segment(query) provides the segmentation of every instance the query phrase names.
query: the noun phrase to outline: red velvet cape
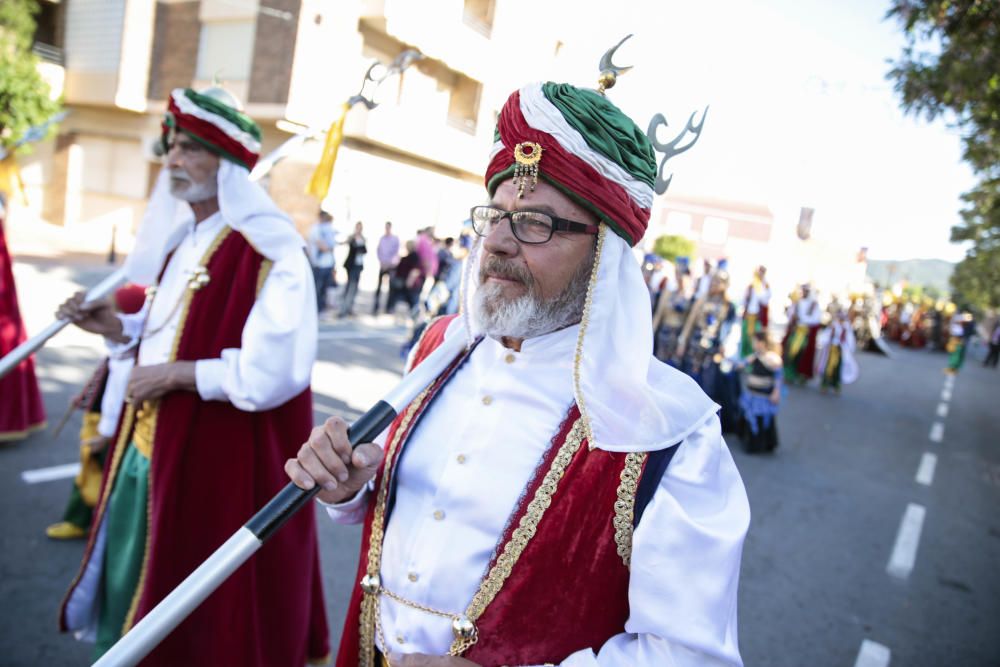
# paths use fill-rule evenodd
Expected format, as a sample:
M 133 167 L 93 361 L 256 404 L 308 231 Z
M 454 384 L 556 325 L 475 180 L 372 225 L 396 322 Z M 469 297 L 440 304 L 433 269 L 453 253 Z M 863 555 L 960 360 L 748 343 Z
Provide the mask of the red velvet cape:
M 618 552 L 614 520 L 626 454 L 589 449 L 585 439 L 568 465 L 549 506 L 501 590 L 477 621 L 479 640 L 462 656 L 483 666 L 558 663 L 576 651 L 588 648 L 599 649 L 609 638 L 622 632 L 629 613 L 628 594 L 629 569 Z M 556 456 L 580 415 L 578 408 L 573 405 L 511 517 L 497 553 L 506 545 Z M 352 667 L 361 664 L 360 642 L 375 642 L 375 637 L 360 637 L 361 588 L 356 586 L 349 606 L 336 667 Z M 384 461 L 375 479 L 376 490 L 386 474 L 392 475 L 408 436 L 464 358 L 460 358 L 432 387 L 426 399 L 407 424 L 395 456 Z M 450 317 L 432 324 L 415 351 L 414 364 L 421 362 L 442 340 Z M 365 575 L 375 503 L 370 501 L 363 532 L 357 582 Z M 391 442 L 404 422 L 405 410 L 391 427 L 387 442 Z
M 174 392 L 160 400 L 153 441 L 150 480 L 149 530 L 146 556 L 129 626 L 133 626 L 288 482 L 282 467 L 308 437 L 312 423 L 311 392 L 307 389 L 286 403 L 267 412 L 245 412 L 224 401 L 202 401 L 195 392 Z M 329 649 L 313 507 L 305 507 L 164 640 L 142 664 L 159 666 L 230 665 L 265 667 L 298 667 L 329 655 Z M 240 347 L 242 330 L 270 264 L 239 234 L 230 231 L 207 263 L 211 282 L 193 295 L 176 344 L 176 360 L 218 359 L 223 349 Z M 101 521 L 115 473 L 131 437 L 132 409 L 125 416 L 115 450 L 109 460 L 95 524 Z M 98 530 L 92 530 L 81 572 L 89 559 Z M 65 631 L 65 602 L 61 619 Z
M 34 370 L 33 360 L 30 356 L 0 380 L 0 442 L 20 439 L 45 426 L 46 415 Z M 4 356 L 26 340 L 26 332 L 21 318 L 12 268 L 12 262 L 6 243 L 2 218 L 0 218 L 0 357 Z

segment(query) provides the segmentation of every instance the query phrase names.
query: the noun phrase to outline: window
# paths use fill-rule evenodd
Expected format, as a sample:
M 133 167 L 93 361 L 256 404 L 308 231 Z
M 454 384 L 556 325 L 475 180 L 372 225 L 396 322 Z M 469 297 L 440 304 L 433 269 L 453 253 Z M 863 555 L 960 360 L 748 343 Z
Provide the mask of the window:
M 454 83 L 450 91 L 448 114 L 448 124 L 470 134 L 475 134 L 477 125 L 478 112 L 482 86 L 476 81 L 460 74 L 456 74 Z
M 467 26 L 477 31 L 485 37 L 490 38 L 492 30 L 494 15 L 494 0 L 465 0 L 464 4 L 463 21 Z
M 216 78 L 222 81 L 245 81 L 249 79 L 252 61 L 255 29 L 255 21 L 228 21 L 203 23 L 201 30 L 196 73 L 196 79 L 210 81 Z
M 39 11 L 35 17 L 36 26 L 32 51 L 43 60 L 61 65 L 63 61 L 62 16 L 62 4 L 42 0 L 38 3 Z

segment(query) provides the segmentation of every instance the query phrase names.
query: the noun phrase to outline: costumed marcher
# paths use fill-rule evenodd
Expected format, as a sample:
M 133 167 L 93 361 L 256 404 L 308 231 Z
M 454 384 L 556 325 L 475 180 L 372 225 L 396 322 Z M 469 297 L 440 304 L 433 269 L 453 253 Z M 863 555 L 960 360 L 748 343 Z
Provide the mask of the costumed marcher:
M 772 292 L 766 279 L 766 267 L 762 265 L 756 269 L 753 280 L 746 290 L 744 297 L 741 336 L 740 357 L 746 357 L 754 353 L 753 337 L 759 331 L 767 332 L 769 321 L 769 303 Z
M 961 368 L 964 362 L 966 346 L 966 314 L 960 311 L 956 310 L 949 321 L 948 328 L 949 337 L 946 349 L 949 355 L 948 360 L 948 365 L 944 371 L 949 374 L 956 374 Z
M 822 321 L 822 314 L 819 304 L 812 292 L 810 285 L 804 283 L 801 287 L 800 297 L 790 305 L 787 329 L 782 345 L 785 380 L 802 385 L 813 377 L 817 335 Z
M 679 334 L 674 358 L 667 361 L 695 379 L 710 398 L 720 405 L 720 416 L 723 432 L 733 432 L 739 428 L 739 414 L 740 382 L 739 373 L 730 360 L 738 360 L 738 353 L 740 330 L 736 325 L 736 308 L 728 298 L 729 275 L 725 268 L 718 268 L 713 272 L 708 290 L 703 296 L 696 298 L 687 314 L 685 323 Z
M 769 341 L 766 332 L 760 331 L 753 336 L 753 352 L 744 359 L 741 366 L 744 371 L 745 388 L 740 397 L 741 415 L 741 423 L 740 434 L 748 453 L 772 452 L 778 447 L 777 420 L 781 398 L 782 384 L 782 365 L 780 355 L 769 349 Z
M 125 398 L 127 384 L 135 359 L 135 346 L 110 344 L 113 353 L 103 360 L 68 409 L 83 409 L 83 417 L 80 432 L 80 471 L 76 477 L 62 520 L 47 527 L 46 534 L 51 539 L 80 539 L 87 535 L 100 491 L 106 452 L 117 429 Z M 145 288 L 137 285 L 128 285 L 117 290 L 114 295 L 115 311 L 124 314 L 134 314 L 142 308 L 145 300 Z
M 667 276 L 662 281 L 662 287 L 654 303 L 653 319 L 654 345 L 654 353 L 657 358 L 668 363 L 676 362 L 677 343 L 691 304 L 691 282 L 687 267 L 687 258 L 676 258 L 673 279 Z
M 46 415 L 34 368 L 34 360 L 29 356 L 0 380 L 0 442 L 10 442 L 24 439 L 33 433 L 46 428 Z M 0 359 L 27 339 L 26 332 L 20 313 L 11 257 L 7 248 L 5 232 L 6 204 L 4 192 L 0 192 Z
M 364 524 L 359 568 L 339 651 L 337 667 L 364 665 L 627 665 L 631 667 L 740 665 L 736 621 L 738 570 L 750 512 L 741 479 L 720 433 L 717 407 L 690 378 L 653 358 L 649 295 L 633 250 L 648 226 L 656 168 L 653 148 L 643 131 L 600 93 L 564 84 L 531 84 L 512 94 L 499 115 L 496 139 L 485 177 L 489 203 L 470 212 L 479 241 L 466 264 L 462 314 L 431 323 L 409 359 L 412 369 L 445 339 L 457 336 L 469 346 L 390 426 L 383 448 L 363 443 L 351 454 L 344 421 L 336 417 L 315 430 L 286 471 L 303 488 L 323 485 L 318 497 L 336 522 Z
M 831 389 L 838 394 L 842 386 L 853 383 L 859 377 L 859 368 L 854 356 L 856 345 L 855 335 L 844 310 L 838 309 L 831 321 L 817 336 L 817 350 L 815 372 L 820 378 L 821 391 Z
M 62 605 L 61 628 L 96 643 L 95 658 L 108 650 L 286 483 L 280 467 L 308 435 L 312 419 L 310 376 L 316 352 L 317 330 L 314 284 L 302 236 L 249 175 L 260 150 L 260 130 L 225 91 L 173 90 L 163 127 L 166 158 L 138 234 L 137 246 L 125 266 L 132 281 L 156 285 L 142 310 L 134 316 L 116 316 L 106 305 L 81 306 L 82 294 L 65 303 L 58 313 L 85 329 L 126 344 L 138 340 L 137 359 L 128 384 L 126 410 L 109 460 L 84 559 Z M 325 658 L 329 651 L 314 515 L 310 509 L 293 517 L 252 560 L 240 568 L 149 654 L 143 666 L 204 665 L 297 666 Z

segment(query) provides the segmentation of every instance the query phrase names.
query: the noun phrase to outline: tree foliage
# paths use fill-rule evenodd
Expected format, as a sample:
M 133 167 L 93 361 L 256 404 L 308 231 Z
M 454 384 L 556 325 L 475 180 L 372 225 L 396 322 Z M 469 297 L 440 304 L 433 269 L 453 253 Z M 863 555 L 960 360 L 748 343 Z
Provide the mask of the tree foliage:
M 1 0 L 0 5 L 0 146 L 11 148 L 30 127 L 43 124 L 59 111 L 60 104 L 50 98 L 50 88 L 37 70 L 38 59 L 31 50 L 35 27 L 34 15 L 39 9 L 36 0 Z
M 952 228 L 952 242 L 969 242 L 970 246 L 966 257 L 956 268 L 951 282 L 957 298 L 979 308 L 1000 307 L 1000 139 L 1000 3 L 995 0 L 893 0 L 887 17 L 898 20 L 908 40 L 902 54 L 889 73 L 905 110 L 928 119 L 943 117 L 962 132 L 964 157 L 980 179 L 974 189 L 963 195 L 962 222 Z
M 683 236 L 677 235 L 663 235 L 654 240 L 653 253 L 671 262 L 675 261 L 677 257 L 686 257 L 690 258 L 694 254 L 695 248 L 694 242 Z

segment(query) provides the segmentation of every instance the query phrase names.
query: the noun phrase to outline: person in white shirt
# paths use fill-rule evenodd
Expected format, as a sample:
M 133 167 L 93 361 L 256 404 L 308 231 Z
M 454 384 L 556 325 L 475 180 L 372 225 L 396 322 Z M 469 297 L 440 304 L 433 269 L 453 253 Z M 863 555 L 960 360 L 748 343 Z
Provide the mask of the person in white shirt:
M 333 217 L 328 211 L 320 211 L 318 222 L 313 225 L 308 232 L 307 241 L 308 254 L 312 268 L 317 299 L 317 312 L 322 313 L 328 305 L 327 301 L 328 289 L 337 285 L 336 280 L 334 250 L 337 244 L 337 233 L 333 225 Z
M 746 492 L 721 432 L 716 406 L 691 379 L 653 358 L 649 294 L 632 249 L 646 231 L 656 168 L 651 143 L 633 122 L 597 91 L 550 83 L 525 86 L 509 98 L 498 119 L 498 137 L 485 178 L 490 203 L 471 208 L 472 226 L 479 239 L 467 261 L 461 314 L 432 322 L 410 356 L 411 368 L 446 338 L 468 341 L 464 353 L 395 420 L 385 437 L 350 451 L 343 419 L 333 418 L 315 429 L 285 470 L 301 488 L 321 487 L 318 498 L 336 523 L 364 523 L 361 558 L 336 665 L 442 666 L 559 664 L 565 667 L 635 667 L 741 665 L 737 637 L 737 585 L 742 544 L 750 521 Z
M 317 328 L 314 287 L 303 238 L 260 186 L 248 179 L 261 148 L 258 125 L 227 102 L 227 94 L 173 90 L 164 124 L 166 159 L 126 268 L 134 281 L 153 286 L 143 308 L 134 315 L 117 315 L 103 302 L 84 305 L 82 293 L 64 304 L 57 315 L 122 345 L 139 345 L 126 390 L 124 412 L 81 567 L 64 601 L 60 616 L 61 628 L 95 644 L 94 659 L 102 655 L 151 610 L 268 498 L 284 485 L 281 463 L 295 451 L 296 440 L 306 437 L 312 422 L 311 373 L 316 354 Z M 262 555 L 244 566 L 142 661 L 147 666 L 238 664 L 242 666 L 301 665 L 327 655 L 328 643 L 314 517 L 309 510 L 291 520 Z M 219 478 L 218 465 L 226 461 L 224 478 Z

